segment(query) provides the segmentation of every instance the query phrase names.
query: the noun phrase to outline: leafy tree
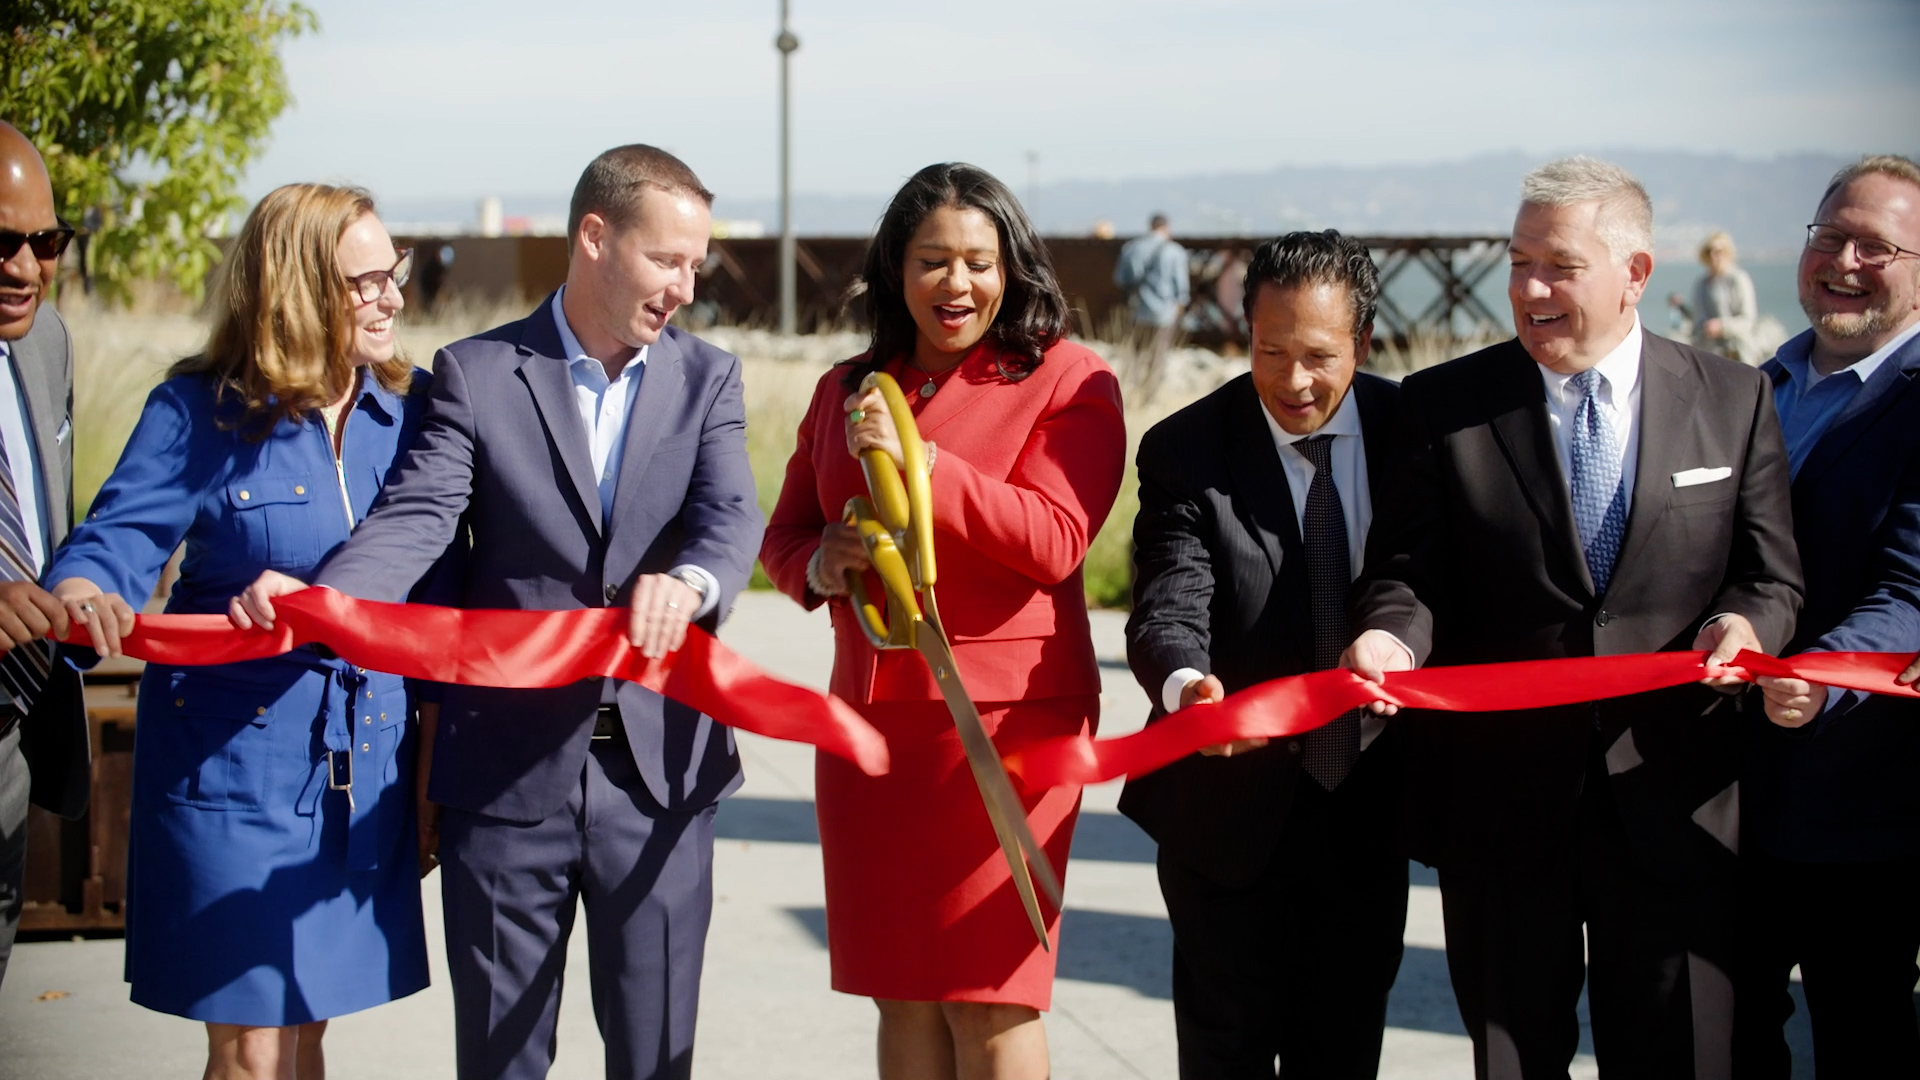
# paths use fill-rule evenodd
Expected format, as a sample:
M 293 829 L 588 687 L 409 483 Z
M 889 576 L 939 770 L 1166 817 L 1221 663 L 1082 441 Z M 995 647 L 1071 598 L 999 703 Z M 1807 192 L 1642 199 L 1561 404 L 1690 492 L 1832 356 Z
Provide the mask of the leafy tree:
M 166 279 L 196 297 L 220 252 L 210 238 L 243 203 L 236 190 L 246 167 L 289 99 L 277 46 L 281 39 L 318 28 L 314 14 L 297 2 L 273 0 L 0 0 L 9 29 L 0 32 L 0 116 L 23 130 L 46 159 L 60 213 L 69 223 L 90 225 L 89 272 L 110 296 L 124 298 L 133 279 Z

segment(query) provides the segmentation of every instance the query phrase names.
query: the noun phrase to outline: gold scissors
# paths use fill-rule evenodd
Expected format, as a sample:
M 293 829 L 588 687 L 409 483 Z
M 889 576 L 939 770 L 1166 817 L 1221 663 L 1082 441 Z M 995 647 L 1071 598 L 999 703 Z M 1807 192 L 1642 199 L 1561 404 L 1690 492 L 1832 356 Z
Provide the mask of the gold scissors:
M 862 391 L 879 390 L 897 430 L 904 465 L 904 479 L 885 451 L 870 448 L 859 455 L 871 498 L 855 497 L 847 502 L 844 520 L 857 530 L 873 568 L 884 585 L 888 609 L 885 617 L 869 598 L 860 572 L 845 573 L 855 612 L 870 643 L 878 650 L 917 650 L 927 662 L 947 704 L 990 821 L 1035 934 L 1043 948 L 1051 951 L 1035 889 L 1036 880 L 1057 912 L 1063 903 L 1056 871 L 1029 829 L 1026 813 L 958 671 L 938 614 L 934 591 L 936 568 L 933 544 L 932 503 L 926 448 L 908 403 L 893 377 L 876 371 L 862 380 Z

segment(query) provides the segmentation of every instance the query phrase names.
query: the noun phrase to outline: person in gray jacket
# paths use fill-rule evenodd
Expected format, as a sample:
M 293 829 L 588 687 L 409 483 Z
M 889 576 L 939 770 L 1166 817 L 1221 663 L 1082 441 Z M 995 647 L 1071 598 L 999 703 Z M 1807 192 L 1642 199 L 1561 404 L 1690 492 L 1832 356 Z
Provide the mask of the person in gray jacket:
M 1164 374 L 1165 362 L 1182 313 L 1190 301 L 1188 256 L 1184 248 L 1172 239 L 1167 216 L 1157 213 L 1151 217 L 1149 232 L 1123 245 L 1114 274 L 1114 280 L 1127 296 L 1134 330 L 1128 383 L 1141 404 L 1151 401 Z

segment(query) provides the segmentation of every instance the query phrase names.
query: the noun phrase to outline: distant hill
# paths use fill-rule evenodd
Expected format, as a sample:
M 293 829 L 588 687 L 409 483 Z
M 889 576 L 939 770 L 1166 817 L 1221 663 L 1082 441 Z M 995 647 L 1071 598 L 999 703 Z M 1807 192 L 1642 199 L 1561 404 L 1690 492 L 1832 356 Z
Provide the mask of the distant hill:
M 1334 227 L 1361 233 L 1503 233 L 1511 223 L 1519 179 L 1548 156 L 1504 152 L 1429 164 L 1366 166 L 1286 166 L 1262 172 L 1110 181 L 1059 181 L 1029 192 L 1010 176 L 1044 234 L 1085 235 L 1107 220 L 1123 235 L 1141 231 L 1151 212 L 1167 212 L 1176 233 L 1195 235 L 1264 235 L 1303 227 Z M 1852 158 L 1807 152 L 1762 159 L 1673 151 L 1617 150 L 1595 152 L 1631 170 L 1646 184 L 1655 203 L 1659 242 L 1664 254 L 1689 256 L 1705 232 L 1722 227 L 1734 236 L 1745 258 L 1781 259 L 1796 251 L 1820 193 L 1831 175 Z M 883 210 L 889 193 L 837 195 L 795 193 L 795 229 L 807 235 L 866 235 Z M 477 196 L 468 199 L 390 200 L 384 209 L 396 221 L 473 222 Z M 761 221 L 770 234 L 778 225 L 774 199 L 730 198 L 723 192 L 715 207 L 717 218 Z M 503 197 L 506 215 L 535 221 L 565 219 L 566 195 Z

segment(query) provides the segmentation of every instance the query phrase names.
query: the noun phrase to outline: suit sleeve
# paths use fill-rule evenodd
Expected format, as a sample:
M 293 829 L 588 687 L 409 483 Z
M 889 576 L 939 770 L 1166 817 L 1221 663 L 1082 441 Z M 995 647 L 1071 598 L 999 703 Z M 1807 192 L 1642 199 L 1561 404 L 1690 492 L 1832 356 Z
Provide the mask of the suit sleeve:
M 1140 508 L 1133 525 L 1134 575 L 1131 612 L 1126 625 L 1128 665 L 1154 705 L 1162 706 L 1162 690 L 1170 674 L 1184 667 L 1207 672 L 1211 666 L 1211 602 L 1216 582 L 1207 540 L 1213 531 L 1205 509 L 1180 478 L 1179 458 L 1182 450 L 1176 433 L 1163 428 L 1147 433 L 1136 459 Z
M 153 389 L 116 467 L 96 497 L 89 518 L 75 529 L 51 562 L 44 577 L 49 586 L 77 576 L 92 581 L 104 591 L 122 595 L 137 611 L 150 595 L 163 568 L 196 519 L 202 496 L 226 460 L 220 449 L 225 439 L 196 439 L 196 425 L 211 422 L 180 395 L 178 386 L 170 382 Z
M 1438 454 L 1427 419 L 1417 380 L 1409 380 L 1398 395 L 1393 440 L 1394 467 L 1388 470 L 1385 491 L 1373 493 L 1375 517 L 1370 528 L 1363 571 L 1352 588 L 1350 625 L 1355 636 L 1369 629 L 1385 630 L 1411 650 L 1417 667 L 1425 663 L 1433 648 L 1432 611 L 1424 598 L 1431 595 L 1433 576 L 1442 561 L 1443 488 Z
M 316 573 L 314 582 L 357 597 L 392 602 L 402 602 L 454 542 L 471 497 L 475 463 L 476 429 L 469 388 L 456 355 L 444 348 L 436 355 L 430 402 L 417 437 L 366 518 Z
M 693 564 L 713 575 L 720 587 L 719 603 L 710 617 L 714 625 L 730 610 L 736 597 L 748 584 L 755 553 L 761 539 L 762 521 L 746 447 L 746 416 L 739 358 L 728 356 L 729 364 L 704 419 L 698 454 L 681 511 L 683 539 L 675 564 Z
M 820 547 L 822 531 L 828 523 L 819 502 L 818 480 L 813 466 L 814 434 L 820 423 L 822 410 L 830 406 L 838 383 L 836 371 L 829 371 L 822 379 L 797 432 L 795 448 L 786 465 L 784 478 L 776 505 L 769 520 L 760 553 L 761 566 L 777 589 L 810 611 L 826 601 L 809 588 L 806 570 L 814 552 Z
M 1703 616 L 1734 612 L 1749 619 L 1766 650 L 1777 653 L 1790 640 L 1803 598 L 1804 587 L 1792 520 L 1788 458 L 1773 402 L 1771 382 L 1757 372 L 1751 375 L 1759 386 L 1753 406 L 1725 576 L 1719 593 Z
M 1879 526 L 1873 567 L 1876 586 L 1840 623 L 1816 640 L 1813 650 L 1829 651 L 1910 652 L 1920 648 L 1920 454 L 1905 463 L 1887 513 Z
M 1083 379 L 1062 378 L 1053 401 L 1031 432 L 1015 465 L 1005 481 L 986 476 L 956 453 L 939 452 L 932 479 L 935 524 L 991 558 L 1044 585 L 1060 584 L 1077 570 L 1117 496 L 1125 464 L 1125 432 L 1117 380 L 1109 370 L 1090 367 Z

